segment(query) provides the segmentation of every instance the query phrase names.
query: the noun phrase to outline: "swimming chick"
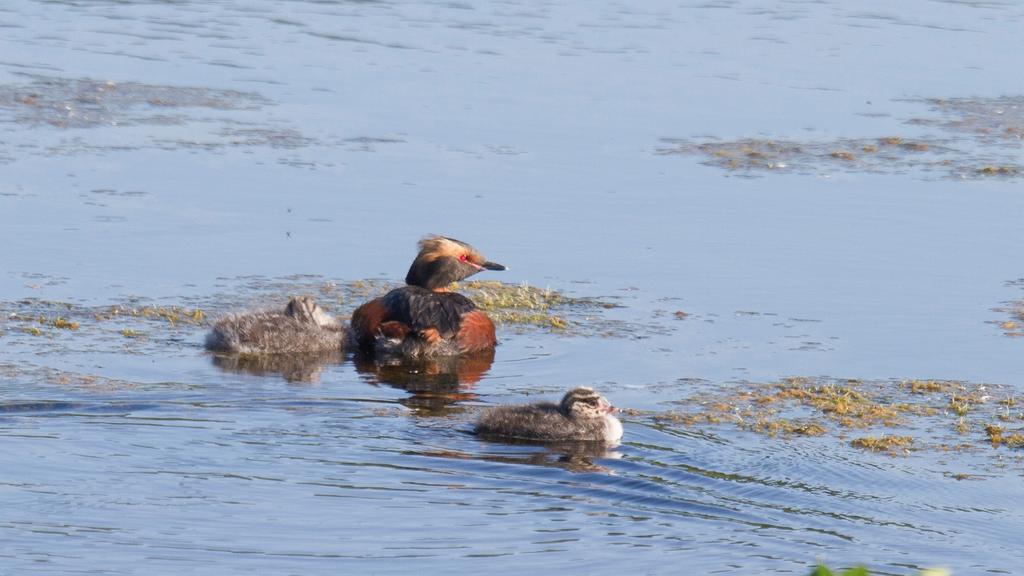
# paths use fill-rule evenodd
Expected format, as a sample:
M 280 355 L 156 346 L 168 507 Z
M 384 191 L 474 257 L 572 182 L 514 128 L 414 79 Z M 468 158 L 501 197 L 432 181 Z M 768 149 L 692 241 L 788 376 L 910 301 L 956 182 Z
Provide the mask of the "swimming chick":
M 410 357 L 453 355 L 491 349 L 497 344 L 494 325 L 490 318 L 465 296 L 449 291 L 451 284 L 484 270 L 506 270 L 505 266 L 489 261 L 467 243 L 441 236 L 430 236 L 419 241 L 419 251 L 406 276 L 406 286 L 392 290 L 384 296 L 370 301 L 357 308 L 352 316 L 351 333 L 354 342 L 364 350 Z
M 610 445 L 617 445 L 623 434 L 623 428 L 619 420 L 612 415 L 618 411 L 606 399 L 590 387 L 578 387 L 566 393 L 559 404 L 547 402 L 523 405 L 496 407 L 487 411 L 476 424 L 475 432 L 479 435 L 545 442 L 583 441 L 600 442 Z
M 291 297 L 283 312 L 261 311 L 228 315 L 217 322 L 206 338 L 205 344 L 207 349 L 215 351 L 242 354 L 300 353 L 342 350 L 347 338 L 347 332 L 340 321 L 323 310 L 311 296 Z

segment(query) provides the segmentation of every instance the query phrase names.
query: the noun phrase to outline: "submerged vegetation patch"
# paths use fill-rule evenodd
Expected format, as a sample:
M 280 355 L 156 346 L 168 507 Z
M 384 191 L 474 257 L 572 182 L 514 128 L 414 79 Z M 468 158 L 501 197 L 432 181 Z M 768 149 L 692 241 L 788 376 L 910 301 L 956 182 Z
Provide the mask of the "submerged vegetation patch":
M 60 128 L 87 128 L 99 126 L 126 126 L 140 124 L 182 124 L 187 118 L 167 114 L 171 111 L 188 108 L 201 108 L 221 110 L 253 110 L 269 104 L 268 100 L 254 93 L 198 87 L 155 85 L 133 82 L 119 82 L 81 78 L 68 78 L 28 75 L 28 83 L 0 85 L 0 108 L 8 110 L 16 122 L 31 126 L 48 125 Z
M 1024 96 L 993 98 L 923 99 L 913 101 L 927 104 L 934 115 L 930 117 L 916 117 L 905 121 L 908 125 L 932 127 L 942 130 L 945 135 L 882 135 L 872 138 L 841 138 L 827 141 L 751 138 L 732 140 L 712 140 L 664 139 L 665 146 L 659 149 L 658 153 L 704 156 L 704 164 L 745 175 L 779 172 L 814 175 L 836 172 L 860 172 L 885 174 L 919 172 L 940 174 L 965 179 L 992 178 L 1015 178 L 1024 174 L 1019 152 L 1024 134 Z
M 272 105 L 271 101 L 257 93 L 195 86 L 160 85 L 86 78 L 68 78 L 21 73 L 26 82 L 0 85 L 0 119 L 29 128 L 25 133 L 30 140 L 16 146 L 49 156 L 149 148 L 165 150 L 190 149 L 215 150 L 230 148 L 265 147 L 288 150 L 320 144 L 293 128 L 267 124 L 264 118 L 245 114 Z M 80 129 L 118 129 L 135 126 L 149 126 L 147 133 L 126 130 L 121 137 L 114 139 Z M 54 140 L 51 131 L 38 131 L 38 127 L 79 130 Z M 208 131 L 190 130 L 188 139 L 176 127 L 191 124 L 208 126 Z
M 106 392 L 137 389 L 143 384 L 135 382 L 91 374 L 48 367 L 0 363 L 0 376 L 12 380 L 20 379 L 38 383 L 43 383 L 67 389 L 74 389 L 93 392 Z M 42 411 L 47 408 L 43 405 L 49 401 L 33 402 L 33 410 Z M 0 412 L 12 411 L 10 402 L 5 406 L 0 402 Z M 17 402 L 21 407 L 25 408 L 23 403 Z
M 938 116 L 914 118 L 908 121 L 909 124 L 935 126 L 951 132 L 963 133 L 987 144 L 1019 146 L 1024 136 L 1024 96 L 1002 96 L 991 98 L 929 98 L 918 101 L 928 104 Z

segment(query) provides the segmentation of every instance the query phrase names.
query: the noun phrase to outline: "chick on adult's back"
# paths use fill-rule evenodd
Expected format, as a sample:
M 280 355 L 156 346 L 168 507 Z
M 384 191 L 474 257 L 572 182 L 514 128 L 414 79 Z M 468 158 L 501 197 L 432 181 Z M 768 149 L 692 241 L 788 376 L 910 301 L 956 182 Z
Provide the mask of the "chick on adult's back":
M 441 236 L 431 236 L 419 241 L 419 251 L 406 276 L 407 285 L 362 305 L 353 313 L 351 327 L 353 340 L 362 350 L 411 357 L 468 353 L 493 348 L 497 343 L 493 321 L 467 298 L 448 289 L 451 284 L 484 270 L 506 270 L 505 266 L 489 261 L 467 243 Z

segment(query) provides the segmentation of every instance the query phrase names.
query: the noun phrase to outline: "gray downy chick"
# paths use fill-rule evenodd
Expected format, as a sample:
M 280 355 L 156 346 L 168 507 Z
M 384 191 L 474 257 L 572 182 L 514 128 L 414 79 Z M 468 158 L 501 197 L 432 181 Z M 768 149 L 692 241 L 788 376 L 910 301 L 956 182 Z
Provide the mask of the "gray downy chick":
M 590 387 L 578 387 L 566 393 L 559 404 L 544 402 L 524 405 L 504 406 L 490 409 L 478 420 L 475 430 L 479 435 L 545 442 L 578 441 L 601 442 L 614 446 L 620 441 L 623 431 L 621 423 L 613 415 L 618 411 L 602 396 Z
M 207 335 L 205 342 L 206 348 L 212 351 L 241 354 L 265 354 L 315 352 L 343 349 L 348 332 L 338 319 L 328 314 L 309 296 L 291 297 L 284 311 L 260 311 L 231 314 L 219 320 Z

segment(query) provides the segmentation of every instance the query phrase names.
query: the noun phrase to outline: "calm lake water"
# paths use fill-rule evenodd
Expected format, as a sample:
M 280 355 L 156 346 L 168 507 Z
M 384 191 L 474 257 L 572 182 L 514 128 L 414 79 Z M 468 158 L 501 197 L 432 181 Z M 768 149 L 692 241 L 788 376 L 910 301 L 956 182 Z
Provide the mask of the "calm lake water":
M 836 567 L 862 563 L 881 574 L 911 574 L 926 566 L 945 566 L 958 574 L 1017 573 L 1023 563 L 1024 467 L 1019 449 L 988 447 L 979 421 L 958 433 L 955 416 L 920 421 L 912 433 L 933 446 L 897 456 L 852 448 L 850 429 L 818 437 L 767 437 L 732 425 L 676 426 L 658 418 L 688 399 L 794 376 L 897 382 L 909 378 L 956 380 L 1004 399 L 1024 392 L 1024 339 L 1006 336 L 1007 302 L 1023 299 L 1021 141 L 1024 5 L 1010 1 L 603 2 L 11 1 L 0 7 L 0 500 L 0 574 L 476 573 L 805 574 L 818 559 Z M 246 306 L 281 305 L 289 293 L 312 292 L 343 316 L 363 298 L 353 281 L 401 281 L 420 236 L 438 232 L 468 241 L 511 270 L 482 278 L 549 288 L 608 305 L 575 315 L 576 332 L 504 325 L 493 363 L 453 367 L 380 367 L 338 357 L 290 367 L 233 365 L 203 352 L 204 320 L 108 316 L 111 309 L 201 308 L 213 316 Z M 556 397 L 574 385 L 596 386 L 624 409 L 625 442 L 612 452 L 483 442 L 468 433 L 481 406 Z M 749 142 L 787 142 L 797 151 L 765 169 L 713 162 L 762 159 Z M 868 143 L 885 137 L 898 155 L 875 163 Z M 712 158 L 675 151 L 709 142 L 727 146 Z M 1019 406 L 1007 402 L 1005 427 L 1020 429 Z M 80 324 L 76 331 L 51 325 L 61 315 Z

